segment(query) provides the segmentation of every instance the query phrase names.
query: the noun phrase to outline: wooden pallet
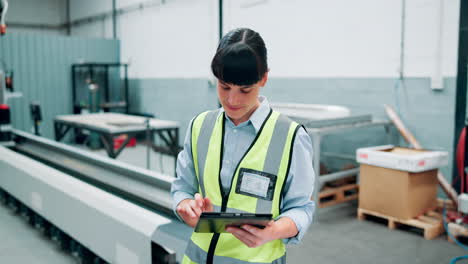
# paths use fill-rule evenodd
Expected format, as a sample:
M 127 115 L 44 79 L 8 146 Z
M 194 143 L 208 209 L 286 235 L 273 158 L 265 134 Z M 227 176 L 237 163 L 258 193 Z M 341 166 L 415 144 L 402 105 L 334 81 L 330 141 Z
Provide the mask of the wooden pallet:
M 457 210 L 453 201 L 448 199 L 444 199 L 438 198 L 437 201 L 437 209 L 441 211 L 445 206 L 446 210 Z
M 318 204 L 319 208 L 322 208 L 334 205 L 352 200 L 358 199 L 358 194 L 359 184 L 348 184 L 338 187 L 328 187 L 321 191 L 318 196 L 319 198 L 319 202 Z
M 448 229 L 451 234 L 458 240 L 461 237 L 468 237 L 468 229 L 461 225 L 454 223 L 448 223 Z M 454 242 L 451 238 L 450 236 L 447 236 L 449 242 Z
M 400 219 L 369 210 L 358 208 L 358 220 L 365 220 L 367 216 L 374 216 L 380 218 L 386 219 L 388 222 L 388 229 L 396 229 L 400 225 L 405 225 L 417 228 L 422 229 L 424 233 L 424 237 L 427 241 L 437 237 L 443 233 L 444 229 L 442 219 L 442 215 L 434 211 L 429 211 L 422 215 L 412 219 Z

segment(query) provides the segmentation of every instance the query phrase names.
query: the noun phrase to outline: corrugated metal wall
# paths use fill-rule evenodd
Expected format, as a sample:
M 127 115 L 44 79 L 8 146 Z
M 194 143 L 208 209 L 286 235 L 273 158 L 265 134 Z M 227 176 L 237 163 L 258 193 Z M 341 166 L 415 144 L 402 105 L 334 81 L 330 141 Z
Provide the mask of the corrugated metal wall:
M 19 98 L 13 98 L 8 101 L 12 112 L 12 123 L 14 128 L 30 132 L 33 126 L 30 115 L 29 107 L 30 101 L 40 101 L 43 121 L 40 126 L 42 135 L 49 138 L 53 138 L 53 120 L 56 115 L 72 113 L 71 65 L 75 63 L 83 62 L 118 62 L 120 58 L 120 44 L 118 40 L 96 39 L 49 35 L 18 33 L 10 33 L 0 38 L 0 59 L 6 63 L 8 69 L 14 70 L 14 88 L 16 92 L 20 92 L 24 95 Z

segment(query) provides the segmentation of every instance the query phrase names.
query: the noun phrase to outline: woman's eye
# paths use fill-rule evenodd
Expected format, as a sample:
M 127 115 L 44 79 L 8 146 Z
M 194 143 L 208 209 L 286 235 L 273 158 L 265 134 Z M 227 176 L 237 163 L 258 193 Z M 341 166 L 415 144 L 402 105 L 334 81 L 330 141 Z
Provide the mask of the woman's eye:
M 241 93 L 246 94 L 250 93 L 250 90 L 241 90 Z
M 222 86 L 221 89 L 226 90 L 226 91 L 230 89 L 230 88 L 226 86 Z

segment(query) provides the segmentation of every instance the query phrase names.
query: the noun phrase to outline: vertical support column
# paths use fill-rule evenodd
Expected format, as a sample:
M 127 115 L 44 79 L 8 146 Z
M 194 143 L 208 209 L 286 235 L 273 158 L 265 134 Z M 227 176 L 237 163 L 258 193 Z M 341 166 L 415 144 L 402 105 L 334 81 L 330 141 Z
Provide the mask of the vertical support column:
M 117 15 L 116 4 L 116 0 L 112 0 L 112 17 L 113 33 L 113 38 L 116 39 L 117 39 L 117 31 L 116 27 L 117 21 Z
M 311 135 L 312 143 L 312 147 L 313 151 L 312 158 L 312 163 L 314 168 L 315 174 L 315 181 L 313 194 L 313 198 L 316 204 L 316 208 L 318 208 L 319 201 L 319 197 L 318 195 L 322 184 L 319 178 L 320 176 L 320 154 L 321 134 L 316 132 L 309 132 L 310 137 Z M 316 210 L 316 215 L 318 211 L 319 210 Z
M 6 104 L 6 91 L 5 76 L 4 69 L 0 68 L 0 104 Z

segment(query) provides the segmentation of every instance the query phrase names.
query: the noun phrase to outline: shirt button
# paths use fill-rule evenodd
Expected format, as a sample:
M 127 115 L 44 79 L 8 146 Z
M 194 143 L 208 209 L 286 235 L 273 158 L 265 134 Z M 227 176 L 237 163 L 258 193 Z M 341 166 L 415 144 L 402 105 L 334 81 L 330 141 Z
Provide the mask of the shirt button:
M 234 133 L 237 133 L 237 129 L 234 129 Z

